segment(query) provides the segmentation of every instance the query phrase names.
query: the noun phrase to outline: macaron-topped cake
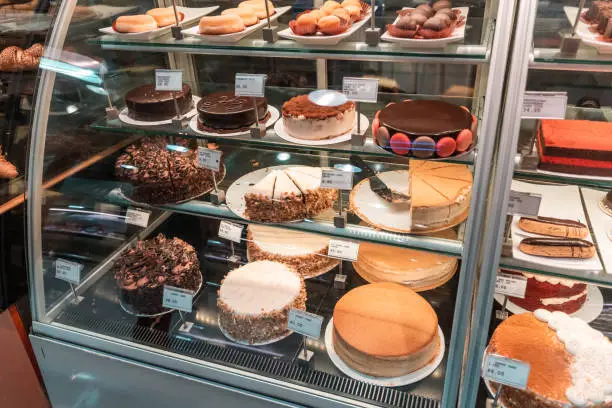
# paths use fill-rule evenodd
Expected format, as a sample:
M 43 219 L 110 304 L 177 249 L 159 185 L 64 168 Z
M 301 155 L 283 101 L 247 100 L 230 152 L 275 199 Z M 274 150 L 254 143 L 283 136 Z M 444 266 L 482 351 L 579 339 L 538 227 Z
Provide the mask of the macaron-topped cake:
M 389 151 L 402 156 L 411 156 L 424 159 L 450 157 L 467 151 L 474 145 L 477 125 L 476 117 L 469 112 L 467 108 L 436 100 L 407 100 L 402 102 L 392 103 L 376 113 L 372 128 L 374 138 L 377 144 Z

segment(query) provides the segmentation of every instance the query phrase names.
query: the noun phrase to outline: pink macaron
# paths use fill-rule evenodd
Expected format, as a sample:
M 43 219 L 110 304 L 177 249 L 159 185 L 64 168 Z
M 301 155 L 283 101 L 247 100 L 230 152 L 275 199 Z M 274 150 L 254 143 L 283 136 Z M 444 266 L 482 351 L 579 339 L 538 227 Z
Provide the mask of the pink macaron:
M 458 135 L 456 139 L 456 150 L 459 152 L 463 152 L 467 150 L 471 145 L 473 140 L 473 136 L 471 131 L 468 129 L 463 129 Z
M 439 157 L 449 157 L 455 152 L 456 148 L 456 143 L 454 139 L 450 137 L 443 137 L 437 142 L 436 147 L 436 152 Z
M 396 133 L 391 137 L 390 142 L 391 150 L 395 153 L 399 155 L 405 155 L 409 153 L 411 146 L 411 142 L 408 136 L 402 133 Z
M 379 116 L 381 112 L 380 110 L 378 111 L 377 111 L 375 115 L 375 119 L 379 119 Z

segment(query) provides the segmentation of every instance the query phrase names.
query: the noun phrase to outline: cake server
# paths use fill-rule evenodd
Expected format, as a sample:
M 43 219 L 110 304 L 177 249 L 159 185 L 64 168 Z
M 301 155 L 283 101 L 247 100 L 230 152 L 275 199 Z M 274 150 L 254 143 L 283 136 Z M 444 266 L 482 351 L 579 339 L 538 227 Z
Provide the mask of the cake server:
M 393 190 L 388 187 L 378 176 L 376 172 L 363 160 L 359 157 L 351 154 L 350 159 L 351 164 L 362 169 L 365 175 L 369 180 L 371 190 L 380 197 L 391 203 L 405 203 L 411 200 L 410 196 Z

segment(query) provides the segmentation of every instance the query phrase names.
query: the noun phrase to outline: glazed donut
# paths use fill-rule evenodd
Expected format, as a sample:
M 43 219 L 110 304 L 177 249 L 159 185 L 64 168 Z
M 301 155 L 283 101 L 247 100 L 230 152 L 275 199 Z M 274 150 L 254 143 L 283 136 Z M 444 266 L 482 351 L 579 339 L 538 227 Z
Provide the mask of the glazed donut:
M 341 18 L 335 15 L 330 15 L 321 18 L 317 23 L 318 29 L 320 32 L 326 35 L 336 35 L 341 33 L 347 30 L 350 24 L 350 21 L 341 19 Z
M 117 18 L 113 24 L 113 29 L 118 32 L 123 33 L 137 33 L 149 31 L 157 29 L 158 27 L 156 20 L 152 16 L 148 15 L 132 15 L 128 16 L 121 16 Z
M 238 6 L 238 8 L 248 7 L 252 7 L 255 13 L 259 19 L 263 19 L 267 18 L 266 10 L 266 6 L 263 0 L 249 0 L 241 2 Z M 271 16 L 275 14 L 275 7 L 271 1 L 267 1 L 268 7 L 269 12 Z
M 199 34 L 212 35 L 229 34 L 239 32 L 245 30 L 245 26 L 241 17 L 235 14 L 225 14 L 227 15 L 211 16 L 205 16 L 200 19 L 199 26 Z
M 326 15 L 331 15 L 335 9 L 342 7 L 337 1 L 333 0 L 327 0 L 323 5 L 320 10 Z
M 246 6 L 239 8 L 232 8 L 224 10 L 221 14 L 222 15 L 234 14 L 239 16 L 242 20 L 245 26 L 250 26 L 256 24 L 259 20 L 257 16 L 253 7 Z
M 172 7 L 166 8 L 156 8 L 149 10 L 145 14 L 153 17 L 157 23 L 158 27 L 163 27 L 175 24 L 176 22 L 174 11 Z M 183 12 L 177 12 L 179 18 L 179 22 L 184 20 L 184 16 Z

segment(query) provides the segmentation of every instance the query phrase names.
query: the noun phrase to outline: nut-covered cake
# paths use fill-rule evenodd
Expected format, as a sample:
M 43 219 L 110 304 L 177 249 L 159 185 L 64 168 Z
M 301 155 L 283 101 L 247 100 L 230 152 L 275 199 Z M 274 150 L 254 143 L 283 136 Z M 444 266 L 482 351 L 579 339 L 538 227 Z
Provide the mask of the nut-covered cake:
M 245 215 L 251 220 L 263 222 L 281 222 L 299 220 L 316 215 L 332 207 L 337 195 L 337 190 L 321 188 L 322 169 L 318 167 L 295 166 L 279 170 L 272 170 L 262 179 L 251 187 L 245 195 Z
M 183 84 L 182 91 L 157 91 L 154 84 L 145 84 L 131 90 L 126 94 L 125 99 L 129 117 L 136 120 L 149 121 L 156 121 L 172 119 L 177 116 L 174 98 L 177 101 L 180 113 L 183 115 L 190 111 L 193 107 L 192 92 L 189 85 Z
M 256 120 L 256 115 L 254 103 L 252 98 L 240 96 L 235 96 L 233 91 L 229 92 L 218 92 L 203 96 L 197 105 L 198 117 L 198 129 L 209 132 L 218 133 L 229 133 L 247 130 Z M 268 109 L 266 98 L 255 98 L 255 104 L 257 108 L 257 117 L 261 123 L 265 123 L 269 119 L 270 115 Z
M 248 239 L 247 244 L 248 257 L 250 261 L 267 260 L 280 262 L 291 266 L 305 278 L 317 276 L 329 270 L 339 264 L 339 260 L 327 256 L 329 244 L 329 238 L 325 236 L 297 231 L 252 224 L 248 226 L 247 235 Z
M 196 151 L 188 148 L 185 140 L 177 139 L 173 145 L 167 138 L 158 137 L 144 138 L 132 145 L 128 146 L 115 162 L 115 173 L 118 179 L 130 183 L 121 187 L 125 195 L 134 201 L 155 204 L 174 203 L 190 199 L 209 191 L 213 188 L 212 171 L 198 166 Z M 218 172 L 215 172 L 218 181 L 220 176 Z
M 298 139 L 309 140 L 320 140 L 327 139 L 342 135 L 352 131 L 355 126 L 356 120 L 355 103 L 350 101 L 338 106 L 329 107 L 317 105 L 310 101 L 307 95 L 301 95 L 292 98 L 283 104 L 282 111 L 284 129 L 289 135 Z
M 529 363 L 530 369 L 526 390 L 504 386 L 500 394 L 500 401 L 506 408 L 549 408 L 576 407 L 607 408 L 612 407 L 612 381 L 610 377 L 612 370 L 612 343 L 600 332 L 592 328 L 585 322 L 561 312 L 550 312 L 539 308 L 536 312 L 513 315 L 496 327 L 486 352 Z M 493 384 L 493 388 L 497 390 L 497 384 Z
M 195 249 L 186 242 L 178 238 L 166 238 L 162 233 L 154 238 L 142 241 L 138 241 L 134 247 L 124 251 L 113 266 L 111 271 L 120 290 L 120 295 L 122 303 L 137 314 L 146 314 L 150 315 L 160 313 L 166 310 L 162 305 L 163 291 L 164 285 L 195 291 L 201 286 L 202 280 L 198 258 Z
M 335 352 L 350 367 L 362 373 L 377 377 L 396 377 L 411 373 L 427 365 L 436 359 L 440 352 L 440 337 L 438 331 L 438 319 L 435 311 L 427 301 L 408 287 L 397 283 L 385 282 L 360 286 L 348 292 L 336 304 L 333 315 L 333 344 Z
M 294 269 L 282 263 L 269 261 L 255 261 L 244 265 L 229 272 L 222 281 L 218 294 L 219 323 L 223 331 L 233 340 L 253 344 L 266 343 L 288 334 L 287 326 L 290 308 L 306 310 L 306 292 L 304 280 Z

